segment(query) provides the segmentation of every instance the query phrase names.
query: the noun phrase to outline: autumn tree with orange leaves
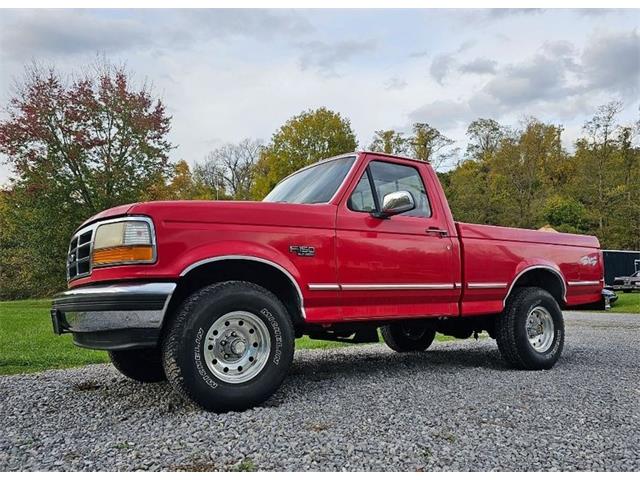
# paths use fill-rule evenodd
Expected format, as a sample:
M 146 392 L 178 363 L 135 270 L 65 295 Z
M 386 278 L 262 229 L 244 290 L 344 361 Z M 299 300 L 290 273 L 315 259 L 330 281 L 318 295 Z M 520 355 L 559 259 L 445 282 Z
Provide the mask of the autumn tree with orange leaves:
M 171 121 L 162 102 L 155 98 L 147 85 L 135 86 L 125 68 L 102 61 L 68 81 L 58 71 L 37 66 L 29 67 L 9 103 L 6 120 L 0 122 L 0 149 L 13 174 L 10 187 L 2 196 L 3 213 L 0 228 L 0 249 L 2 256 L 0 271 L 1 297 L 19 296 L 37 285 L 41 294 L 51 293 L 64 284 L 64 260 L 70 234 L 85 219 L 106 208 L 135 201 L 159 179 L 168 179 L 174 170 L 167 157 L 172 146 L 167 139 Z M 30 264 L 30 269 L 17 267 Z

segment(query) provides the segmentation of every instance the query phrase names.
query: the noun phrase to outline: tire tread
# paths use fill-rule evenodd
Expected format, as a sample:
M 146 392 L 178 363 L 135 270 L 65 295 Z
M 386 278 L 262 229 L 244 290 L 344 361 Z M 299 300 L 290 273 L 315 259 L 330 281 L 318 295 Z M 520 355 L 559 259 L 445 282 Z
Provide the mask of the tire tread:
M 245 281 L 226 281 L 207 286 L 197 291 L 190 296 L 186 298 L 172 319 L 162 342 L 162 357 L 165 373 L 169 382 L 177 393 L 196 404 L 203 405 L 196 392 L 190 387 L 190 382 L 186 381 L 185 377 L 177 361 L 182 334 L 195 307 L 205 298 L 214 295 L 223 290 L 232 291 L 236 289 L 246 292 L 251 290 L 268 297 L 273 301 L 280 304 L 284 312 L 288 311 L 281 302 L 271 291 L 253 283 Z M 289 327 L 293 332 L 293 324 L 289 316 L 285 315 L 283 320 L 287 322 Z
M 530 302 L 529 298 L 544 297 L 557 305 L 556 301 L 550 293 L 543 289 L 536 287 L 519 287 L 514 290 L 507 300 L 506 305 L 503 311 L 497 318 L 496 339 L 497 345 L 502 357 L 509 366 L 519 369 L 538 369 L 541 367 L 525 357 L 522 353 L 522 347 L 518 345 L 518 341 L 516 329 L 519 321 L 518 317 L 521 306 Z

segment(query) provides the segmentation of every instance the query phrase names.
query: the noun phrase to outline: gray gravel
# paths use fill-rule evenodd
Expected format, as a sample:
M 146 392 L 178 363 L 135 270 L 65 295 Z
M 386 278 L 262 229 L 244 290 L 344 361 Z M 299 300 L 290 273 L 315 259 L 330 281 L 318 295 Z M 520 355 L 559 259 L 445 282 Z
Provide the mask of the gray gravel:
M 566 313 L 568 333 L 564 354 L 553 370 L 542 372 L 512 371 L 505 369 L 492 339 L 437 343 L 427 353 L 398 355 L 381 345 L 297 352 L 292 372 L 280 391 L 263 407 L 240 413 L 218 414 L 202 412 L 178 399 L 167 384 L 141 385 L 120 376 L 110 364 L 27 375 L 0 377 L 0 470 L 435 470 L 640 470 L 640 315 L 577 313 Z

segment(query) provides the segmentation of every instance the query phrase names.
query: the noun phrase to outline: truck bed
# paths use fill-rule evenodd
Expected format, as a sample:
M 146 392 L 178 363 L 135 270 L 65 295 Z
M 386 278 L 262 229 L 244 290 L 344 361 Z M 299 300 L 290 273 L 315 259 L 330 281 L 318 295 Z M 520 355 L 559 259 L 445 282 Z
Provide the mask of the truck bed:
M 496 313 L 502 310 L 504 301 L 519 276 L 533 267 L 542 267 L 551 275 L 560 276 L 565 286 L 565 307 L 573 305 L 596 302 L 600 299 L 600 291 L 602 287 L 602 261 L 597 238 L 589 236 L 463 223 L 457 221 L 456 226 L 460 241 L 462 253 L 462 271 L 463 293 L 461 308 L 463 315 L 472 315 Z
M 496 240 L 514 242 L 520 242 L 580 247 L 596 249 L 600 247 L 598 239 L 592 236 L 565 233 L 534 230 L 528 229 L 485 225 L 457 222 L 457 228 L 460 235 L 465 238 L 474 239 Z

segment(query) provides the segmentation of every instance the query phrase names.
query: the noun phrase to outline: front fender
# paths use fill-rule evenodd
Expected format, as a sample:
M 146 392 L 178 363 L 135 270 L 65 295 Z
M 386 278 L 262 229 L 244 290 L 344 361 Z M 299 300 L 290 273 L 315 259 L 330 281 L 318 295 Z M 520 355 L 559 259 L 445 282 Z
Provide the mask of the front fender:
M 287 273 L 299 285 L 301 282 L 301 275 L 295 264 L 280 251 L 267 245 L 243 241 L 221 241 L 215 243 L 204 245 L 184 253 L 176 264 L 177 270 L 180 270 L 180 276 L 185 276 L 188 272 L 201 265 L 212 262 L 230 259 L 240 259 L 260 261 L 272 264 Z

